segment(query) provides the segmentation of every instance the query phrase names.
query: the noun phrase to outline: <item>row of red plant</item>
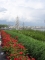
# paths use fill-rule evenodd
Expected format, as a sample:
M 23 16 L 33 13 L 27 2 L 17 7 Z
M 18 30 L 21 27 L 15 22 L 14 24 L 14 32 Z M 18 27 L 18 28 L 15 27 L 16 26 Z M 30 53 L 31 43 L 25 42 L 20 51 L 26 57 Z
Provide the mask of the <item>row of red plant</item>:
M 29 58 L 26 52 L 28 50 L 20 43 L 18 43 L 18 40 L 13 38 L 8 34 L 4 31 L 2 29 L 1 33 L 2 41 L 2 48 L 5 53 L 6 51 L 6 54 L 7 60 L 36 60 L 33 58 Z

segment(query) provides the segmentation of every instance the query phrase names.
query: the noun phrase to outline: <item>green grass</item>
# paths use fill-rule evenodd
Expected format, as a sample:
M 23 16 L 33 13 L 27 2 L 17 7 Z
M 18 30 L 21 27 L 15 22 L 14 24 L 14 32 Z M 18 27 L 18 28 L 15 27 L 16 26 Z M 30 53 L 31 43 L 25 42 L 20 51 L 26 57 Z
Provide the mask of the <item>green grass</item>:
M 45 42 L 41 41 L 39 41 L 30 37 L 26 36 L 22 34 L 16 33 L 18 32 L 9 31 L 7 30 L 6 32 L 11 35 L 11 36 L 15 38 L 15 36 L 18 36 L 18 41 L 24 44 L 24 45 L 28 50 L 29 54 L 33 57 L 34 57 L 38 60 L 45 60 Z
M 11 31 L 17 32 L 21 34 L 23 34 L 27 36 L 31 37 L 38 40 L 45 41 L 45 31 L 41 31 L 29 30 L 19 30 L 15 31 L 17 30 L 13 30 Z

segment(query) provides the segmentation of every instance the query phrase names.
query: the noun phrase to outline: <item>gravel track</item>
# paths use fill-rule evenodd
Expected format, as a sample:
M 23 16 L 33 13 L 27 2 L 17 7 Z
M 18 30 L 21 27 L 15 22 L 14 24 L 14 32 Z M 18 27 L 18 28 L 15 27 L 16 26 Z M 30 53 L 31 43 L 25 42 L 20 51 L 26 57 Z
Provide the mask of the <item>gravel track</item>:
M 6 56 L 2 50 L 1 42 L 2 44 L 1 37 L 1 32 L 0 35 L 0 60 L 7 60 L 6 57 Z

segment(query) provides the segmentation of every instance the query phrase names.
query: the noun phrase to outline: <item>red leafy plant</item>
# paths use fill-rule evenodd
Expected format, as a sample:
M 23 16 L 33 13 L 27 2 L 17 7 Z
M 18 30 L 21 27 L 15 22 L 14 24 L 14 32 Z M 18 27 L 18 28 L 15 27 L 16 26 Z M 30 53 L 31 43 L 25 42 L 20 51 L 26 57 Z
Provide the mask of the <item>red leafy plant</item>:
M 7 60 L 36 60 L 33 58 L 28 58 L 30 57 L 26 56 L 26 53 L 27 49 L 20 43 L 18 43 L 18 40 L 13 38 L 8 34 L 4 31 L 2 29 L 1 33 L 2 39 L 2 43 L 3 51 L 5 51 L 7 56 L 7 58 L 6 56 Z M 17 37 L 16 36 L 16 38 L 17 38 Z

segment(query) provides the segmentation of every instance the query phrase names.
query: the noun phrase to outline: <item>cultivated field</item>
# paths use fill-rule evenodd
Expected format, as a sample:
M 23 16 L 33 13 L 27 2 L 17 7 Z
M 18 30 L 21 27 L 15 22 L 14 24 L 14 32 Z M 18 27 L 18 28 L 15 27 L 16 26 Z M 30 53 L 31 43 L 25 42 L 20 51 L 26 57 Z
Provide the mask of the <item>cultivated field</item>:
M 17 37 L 18 42 L 20 42 L 28 49 L 28 53 L 30 57 L 31 56 L 35 58 L 37 59 L 35 60 L 45 60 L 45 32 L 40 31 L 28 30 L 7 30 L 5 31 L 13 37 L 13 38 Z

